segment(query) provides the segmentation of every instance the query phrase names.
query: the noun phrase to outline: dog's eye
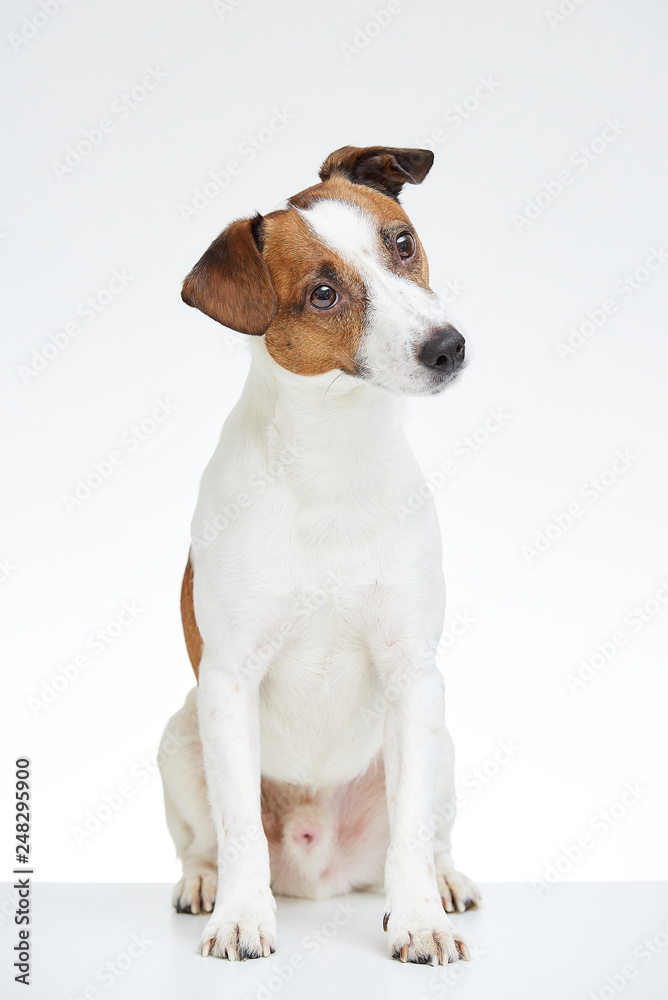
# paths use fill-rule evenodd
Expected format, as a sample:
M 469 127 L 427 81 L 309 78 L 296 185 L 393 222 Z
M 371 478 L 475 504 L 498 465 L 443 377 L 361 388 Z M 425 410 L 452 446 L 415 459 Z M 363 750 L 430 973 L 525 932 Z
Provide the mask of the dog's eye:
M 332 287 L 325 285 L 319 285 L 311 292 L 310 301 L 313 306 L 319 309 L 328 309 L 335 305 L 338 300 L 338 294 Z
M 408 259 L 413 256 L 415 249 L 415 242 L 412 236 L 408 233 L 403 233 L 398 235 L 395 242 L 399 254 L 402 259 Z

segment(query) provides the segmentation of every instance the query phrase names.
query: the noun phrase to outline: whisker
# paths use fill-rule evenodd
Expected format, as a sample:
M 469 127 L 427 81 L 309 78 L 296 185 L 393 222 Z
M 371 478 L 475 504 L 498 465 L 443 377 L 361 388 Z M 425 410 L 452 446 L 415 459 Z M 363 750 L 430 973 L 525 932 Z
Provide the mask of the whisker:
M 343 370 L 342 372 L 339 372 L 328 386 L 323 397 L 323 401 L 325 400 L 327 393 L 336 380 L 344 374 Z

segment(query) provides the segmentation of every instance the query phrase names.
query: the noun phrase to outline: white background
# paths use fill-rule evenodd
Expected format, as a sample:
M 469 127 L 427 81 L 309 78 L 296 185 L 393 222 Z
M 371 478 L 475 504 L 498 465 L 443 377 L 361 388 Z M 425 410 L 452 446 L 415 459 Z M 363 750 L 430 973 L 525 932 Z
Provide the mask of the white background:
M 40 880 L 173 880 L 178 872 L 163 815 L 160 782 L 140 761 L 155 752 L 165 722 L 193 683 L 179 621 L 178 599 L 199 477 L 246 376 L 248 357 L 242 340 L 180 303 L 180 281 L 215 235 L 235 217 L 265 210 L 314 181 L 323 157 L 343 144 L 433 145 L 437 162 L 422 187 L 406 189 L 402 200 L 429 252 L 434 290 L 464 286 L 450 306 L 473 362 L 457 387 L 439 399 L 410 401 L 408 431 L 426 474 L 454 459 L 457 471 L 436 494 L 444 535 L 449 623 L 464 613 L 476 620 L 444 653 L 449 723 L 458 747 L 458 775 L 466 800 L 455 830 L 458 865 L 477 880 L 535 879 L 584 833 L 593 843 L 567 879 L 666 879 L 665 818 L 667 587 L 656 614 L 636 632 L 624 616 L 652 598 L 668 575 L 666 536 L 666 264 L 628 297 L 614 287 L 668 241 L 666 206 L 666 10 L 660 3 L 587 0 L 551 26 L 547 14 L 558 2 L 407 0 L 365 48 L 357 31 L 379 3 L 243 0 L 219 14 L 213 4 L 117 0 L 67 4 L 15 52 L 10 39 L 39 8 L 26 0 L 5 3 L 2 12 L 4 179 L 0 217 L 3 296 L 2 558 L 10 564 L 0 590 L 4 626 L 0 790 L 8 802 L 13 760 L 24 753 L 33 758 L 35 866 Z M 119 447 L 125 460 L 86 501 L 69 513 L 61 497 Z M 565 678 L 620 629 L 628 640 L 581 689 L 571 693 Z M 101 829 L 79 846 L 72 831 L 124 782 L 133 794 Z M 181 206 L 232 158 L 242 166 L 229 185 L 186 223 Z M 53 164 L 106 116 L 115 127 L 80 164 L 58 180 Z M 583 512 L 543 554 L 529 562 L 521 549 L 575 500 Z M 564 361 L 556 347 L 609 298 L 618 306 L 602 326 Z M 113 623 L 124 601 L 144 609 L 102 656 L 87 647 L 90 634 Z M 76 655 L 87 652 L 91 664 L 45 709 L 29 705 Z M 105 288 L 115 268 L 133 279 L 91 323 L 76 313 L 81 302 Z M 149 415 L 159 397 L 178 407 L 134 452 L 123 443 L 129 430 Z M 124 119 L 110 106 L 142 81 L 148 67 L 159 67 L 167 77 Z M 512 220 L 565 168 L 574 180 L 528 225 Z M 51 337 L 75 319 L 81 332 L 36 375 L 24 372 Z M 619 448 L 635 459 L 595 503 L 581 491 L 609 466 Z M 247 137 L 269 126 L 276 107 L 295 117 L 251 160 L 240 150 Z M 499 406 L 505 421 L 467 462 L 456 447 Z M 511 741 L 518 751 L 476 792 L 467 775 L 493 758 L 500 740 Z M 582 171 L 577 150 L 600 136 L 610 116 L 623 124 L 620 135 Z M 613 827 L 594 817 L 621 797 L 628 781 L 644 790 Z M 9 873 L 13 854 L 9 821 L 0 824 L 0 859 Z M 481 77 L 491 80 L 486 100 L 474 97 Z

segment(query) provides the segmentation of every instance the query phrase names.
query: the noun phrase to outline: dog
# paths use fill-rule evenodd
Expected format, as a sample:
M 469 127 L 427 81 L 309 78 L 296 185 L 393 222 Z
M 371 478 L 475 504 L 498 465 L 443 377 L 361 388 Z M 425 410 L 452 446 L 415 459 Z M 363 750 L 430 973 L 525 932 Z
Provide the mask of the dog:
M 240 960 L 271 955 L 276 946 L 275 893 L 317 899 L 384 884 L 387 902 L 383 921 L 391 956 L 405 962 L 441 964 L 469 958 L 468 948 L 447 914 L 479 905 L 479 888 L 454 868 L 449 838 L 454 816 L 453 748 L 444 724 L 444 684 L 435 656 L 443 626 L 444 588 L 439 528 L 432 498 L 407 515 L 406 500 L 423 480 L 401 428 L 402 395 L 440 393 L 465 365 L 465 344 L 429 286 L 428 262 L 420 239 L 397 199 L 404 185 L 421 183 L 434 162 L 430 150 L 346 146 L 327 156 L 316 183 L 268 214 L 234 221 L 216 238 L 183 282 L 182 299 L 224 326 L 250 336 L 250 375 L 201 481 L 180 601 L 186 645 L 198 683 L 165 730 L 160 755 L 167 822 L 184 869 L 172 899 L 178 912 L 210 914 L 200 944 L 201 955 Z

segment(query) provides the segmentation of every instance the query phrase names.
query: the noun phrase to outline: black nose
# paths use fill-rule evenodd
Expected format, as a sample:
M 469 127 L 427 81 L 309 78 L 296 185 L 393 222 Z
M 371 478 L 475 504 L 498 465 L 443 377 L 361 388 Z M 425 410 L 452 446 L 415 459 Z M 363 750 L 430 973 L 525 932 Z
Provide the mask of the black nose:
M 452 326 L 447 326 L 435 332 L 429 340 L 424 343 L 419 352 L 419 360 L 428 367 L 444 374 L 456 372 L 461 366 L 465 357 L 465 341 L 462 335 Z

